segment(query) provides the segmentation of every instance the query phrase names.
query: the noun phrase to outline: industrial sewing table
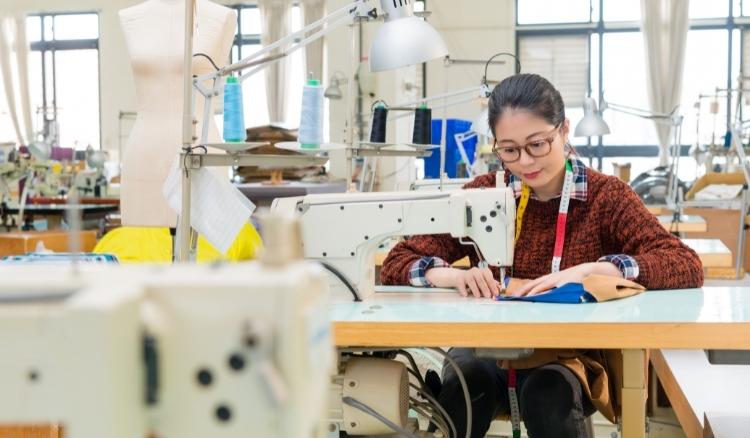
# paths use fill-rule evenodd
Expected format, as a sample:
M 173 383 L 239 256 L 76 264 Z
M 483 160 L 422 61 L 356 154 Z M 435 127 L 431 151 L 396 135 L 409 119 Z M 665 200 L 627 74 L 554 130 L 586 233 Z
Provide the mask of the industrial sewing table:
M 627 299 L 593 304 L 548 304 L 492 301 L 488 299 L 464 298 L 453 292 L 434 292 L 402 287 L 381 288 L 379 292 L 362 302 L 334 302 L 331 309 L 336 347 L 438 347 L 442 346 L 500 348 L 534 347 L 539 348 L 622 349 L 624 362 L 622 424 L 623 438 L 645 437 L 645 403 L 646 393 L 645 365 L 647 349 L 750 349 L 750 288 L 736 287 L 710 287 L 699 289 L 651 291 Z

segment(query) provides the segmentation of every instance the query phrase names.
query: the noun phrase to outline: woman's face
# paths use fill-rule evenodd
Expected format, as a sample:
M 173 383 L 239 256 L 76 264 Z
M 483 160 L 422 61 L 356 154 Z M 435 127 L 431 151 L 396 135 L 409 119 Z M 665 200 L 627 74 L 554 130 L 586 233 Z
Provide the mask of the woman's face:
M 560 174 L 565 165 L 565 158 L 564 145 L 566 144 L 569 130 L 569 122 L 566 118 L 561 125 L 556 126 L 549 124 L 546 120 L 527 111 L 510 109 L 505 111 L 497 121 L 494 127 L 496 139 L 495 149 L 496 153 L 508 170 L 533 189 L 545 188 Z

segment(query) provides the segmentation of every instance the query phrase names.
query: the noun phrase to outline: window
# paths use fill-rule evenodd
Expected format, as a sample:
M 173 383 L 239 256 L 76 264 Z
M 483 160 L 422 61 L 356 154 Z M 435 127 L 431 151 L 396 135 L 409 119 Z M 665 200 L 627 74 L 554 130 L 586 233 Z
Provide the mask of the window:
M 99 18 L 96 13 L 33 14 L 26 18 L 27 36 L 32 50 L 29 60 L 29 76 L 31 105 L 35 113 L 34 125 L 37 131 L 57 129 L 59 146 L 84 150 L 89 145 L 100 149 L 99 39 Z
M 579 23 L 591 21 L 591 6 L 589 0 L 569 0 L 565 1 L 533 0 L 518 0 L 517 7 L 518 24 L 536 24 L 559 23 Z
M 262 49 L 261 36 L 262 29 L 260 12 L 256 5 L 237 5 L 232 7 L 237 10 L 238 20 L 237 32 L 232 51 L 231 62 L 235 62 Z M 265 78 L 264 70 L 261 71 L 245 80 L 242 85 L 243 89 L 245 127 L 261 126 L 269 123 Z M 300 115 L 302 88 L 306 78 L 304 71 L 304 48 L 296 51 L 289 57 L 287 68 L 287 83 L 285 88 L 292 91 L 286 93 L 287 104 L 286 121 L 293 125 L 298 124 Z M 301 8 L 295 4 L 292 8 L 292 33 L 303 28 Z
M 584 0 L 565 3 L 554 0 L 517 0 L 517 51 L 521 57 L 523 70 L 548 75 L 557 86 L 560 80 L 543 68 L 546 54 L 530 52 L 523 49 L 542 37 L 550 42 L 549 47 L 553 48 L 574 37 L 586 39 L 589 47 L 584 60 L 588 65 L 586 90 L 597 99 L 602 92 L 606 101 L 636 108 L 649 109 L 645 50 L 640 25 L 640 0 Z M 733 16 L 750 16 L 750 0 L 691 0 L 689 8 L 690 28 L 688 35 L 681 93 L 680 113 L 683 117 L 682 134 L 683 154 L 695 141 L 704 144 L 719 140 L 737 110 L 746 111 L 744 102 L 740 105 L 719 92 L 715 99 L 706 98 L 721 89 L 737 85 L 737 77 L 750 74 L 750 19 L 735 20 Z M 584 155 L 597 158 L 596 167 L 611 173 L 611 162 L 623 161 L 622 156 L 637 164 L 638 169 L 658 155 L 658 142 L 653 122 L 608 109 L 603 115 L 613 132 L 598 139 L 572 138 Z M 558 56 L 556 69 L 571 69 L 582 61 L 579 57 Z M 579 107 L 567 108 L 573 128 L 583 115 Z M 718 103 L 718 113 L 709 115 L 712 100 Z M 697 107 L 701 107 L 701 118 L 697 117 Z M 570 107 L 569 97 L 565 103 Z

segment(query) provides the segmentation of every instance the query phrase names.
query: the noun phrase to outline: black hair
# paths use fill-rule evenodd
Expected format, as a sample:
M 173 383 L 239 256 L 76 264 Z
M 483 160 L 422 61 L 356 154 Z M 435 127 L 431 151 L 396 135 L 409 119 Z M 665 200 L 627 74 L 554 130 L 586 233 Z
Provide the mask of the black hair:
M 488 111 L 489 115 L 488 122 L 492 133 L 496 138 L 495 125 L 506 110 L 517 110 L 526 111 L 545 120 L 551 125 L 558 126 L 565 120 L 565 112 L 563 100 L 558 90 L 545 78 L 536 74 L 523 73 L 510 76 L 501 81 L 494 89 L 489 98 Z

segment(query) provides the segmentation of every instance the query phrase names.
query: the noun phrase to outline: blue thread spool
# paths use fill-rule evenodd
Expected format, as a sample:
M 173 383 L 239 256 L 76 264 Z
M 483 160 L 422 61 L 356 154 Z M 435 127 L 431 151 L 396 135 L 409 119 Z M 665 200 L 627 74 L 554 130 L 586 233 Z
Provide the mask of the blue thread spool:
M 303 90 L 300 124 L 298 139 L 301 149 L 319 149 L 323 141 L 323 122 L 324 92 L 319 80 L 315 79 L 309 79 Z
M 246 138 L 246 134 L 244 124 L 243 103 L 241 86 L 238 82 L 236 77 L 230 75 L 226 80 L 224 91 L 223 136 L 225 142 L 243 142 Z

